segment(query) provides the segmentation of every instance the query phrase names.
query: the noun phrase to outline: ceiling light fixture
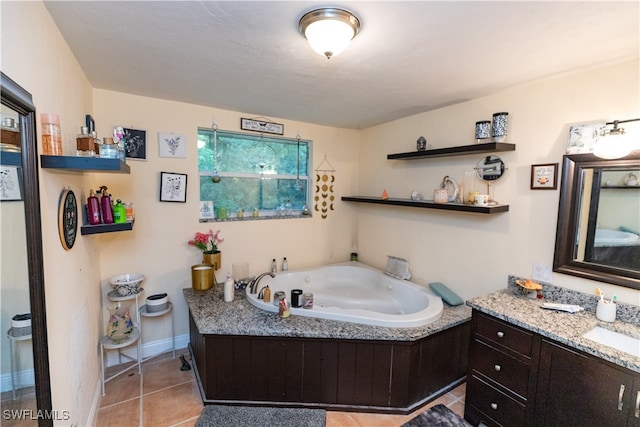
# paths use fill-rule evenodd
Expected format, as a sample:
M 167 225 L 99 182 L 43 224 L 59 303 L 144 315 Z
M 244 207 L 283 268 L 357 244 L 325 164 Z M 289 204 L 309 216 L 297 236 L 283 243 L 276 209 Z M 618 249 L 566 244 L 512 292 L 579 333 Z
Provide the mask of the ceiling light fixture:
M 307 13 L 299 20 L 299 27 L 300 31 L 308 41 L 313 50 L 329 59 L 339 54 L 347 48 L 350 42 L 358 34 L 360 27 L 360 20 L 353 14 L 345 10 L 336 8 L 320 8 Z
M 640 121 L 640 117 L 635 119 L 623 120 L 622 121 L 616 120 L 615 121 L 606 123 L 607 126 L 613 126 L 613 129 L 606 129 L 604 136 L 598 140 L 594 146 L 593 154 L 598 157 L 605 159 L 617 159 L 627 156 L 633 149 L 632 141 L 627 137 L 624 136 L 625 132 L 624 128 L 619 127 L 619 123 L 624 123 Z

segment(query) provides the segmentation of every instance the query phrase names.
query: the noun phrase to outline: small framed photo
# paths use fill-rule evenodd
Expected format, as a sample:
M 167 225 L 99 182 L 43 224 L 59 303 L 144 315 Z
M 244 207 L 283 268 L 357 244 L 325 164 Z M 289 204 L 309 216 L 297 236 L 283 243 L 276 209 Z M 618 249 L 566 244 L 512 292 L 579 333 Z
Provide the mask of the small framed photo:
M 165 172 L 161 172 L 160 195 L 160 201 L 167 202 L 177 202 L 184 203 L 186 202 L 187 180 L 187 174 Z
M 12 166 L 4 165 L 0 167 L 0 201 L 18 201 L 23 200 L 20 178 L 19 167 L 17 166 Z
M 147 151 L 146 130 L 140 130 L 127 128 L 123 128 L 124 134 L 123 139 L 125 142 L 125 151 L 127 159 L 140 160 L 147 160 Z
M 168 133 L 158 133 L 159 147 L 159 156 L 169 158 L 186 158 L 186 135 L 182 134 Z
M 533 190 L 553 190 L 557 189 L 557 179 L 558 163 L 552 163 L 550 164 L 544 164 L 532 165 L 531 170 L 531 179 L 530 188 Z

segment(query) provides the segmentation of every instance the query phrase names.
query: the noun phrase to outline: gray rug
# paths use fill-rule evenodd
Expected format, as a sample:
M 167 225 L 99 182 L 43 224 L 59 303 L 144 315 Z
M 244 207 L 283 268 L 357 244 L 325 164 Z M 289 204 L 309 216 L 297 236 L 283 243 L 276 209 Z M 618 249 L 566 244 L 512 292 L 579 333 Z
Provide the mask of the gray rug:
M 291 408 L 255 407 L 239 406 L 207 405 L 203 410 L 194 427 L 254 427 L 258 426 L 281 427 L 294 427 L 298 426 L 311 427 L 325 427 L 326 423 L 326 411 L 322 409 Z
M 446 406 L 439 404 L 402 425 L 402 427 L 473 427 L 461 417 L 450 410 Z

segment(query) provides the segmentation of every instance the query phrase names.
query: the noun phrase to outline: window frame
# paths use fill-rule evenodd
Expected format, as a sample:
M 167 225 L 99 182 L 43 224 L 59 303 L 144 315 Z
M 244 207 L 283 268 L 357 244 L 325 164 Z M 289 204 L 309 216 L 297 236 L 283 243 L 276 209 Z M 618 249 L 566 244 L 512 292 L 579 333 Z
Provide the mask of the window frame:
M 227 212 L 227 218 L 219 219 L 216 214 L 214 218 L 200 218 L 199 222 L 219 222 L 248 220 L 312 218 L 312 209 L 309 207 L 313 199 L 312 184 L 313 152 L 313 140 L 283 137 L 279 135 L 263 134 L 217 129 L 219 138 L 221 133 L 227 136 L 236 136 L 242 138 L 259 141 L 261 138 L 272 141 L 279 144 L 289 144 L 295 146 L 299 143 L 307 145 L 307 156 L 306 175 L 300 174 L 279 174 L 218 171 L 218 175 L 222 178 L 238 178 L 265 179 L 294 180 L 299 179 L 306 182 L 305 200 L 308 213 L 305 215 L 302 214 L 303 208 L 292 209 L 293 213 L 292 215 L 280 212 L 278 208 L 274 209 L 259 209 L 258 216 L 253 216 L 251 212 L 244 211 L 242 216 L 233 215 L 234 212 Z M 198 173 L 199 201 L 203 201 L 201 197 L 201 177 L 212 177 L 214 174 L 214 170 L 208 171 L 200 171 L 200 163 L 198 160 Z M 197 132 L 198 137 L 197 141 L 198 145 L 200 141 L 201 130 L 213 134 L 212 128 L 198 127 Z M 304 163 L 300 162 L 301 170 Z M 197 147 L 199 157 L 199 147 Z M 215 161 L 213 165 L 215 169 Z

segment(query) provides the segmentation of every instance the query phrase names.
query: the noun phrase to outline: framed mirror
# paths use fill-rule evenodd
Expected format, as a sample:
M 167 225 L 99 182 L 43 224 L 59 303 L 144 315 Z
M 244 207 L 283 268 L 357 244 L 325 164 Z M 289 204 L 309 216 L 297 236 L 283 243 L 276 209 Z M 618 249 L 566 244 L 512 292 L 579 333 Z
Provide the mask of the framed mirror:
M 640 289 L 640 182 L 640 151 L 636 151 L 623 158 L 614 160 L 605 160 L 590 154 L 564 155 L 558 215 L 553 271 L 636 289 Z
M 502 178 L 505 174 L 506 168 L 504 163 L 500 157 L 493 155 L 489 155 L 479 160 L 475 168 L 478 178 L 487 184 L 487 193 L 489 196 L 489 206 L 494 206 L 499 204 L 493 197 L 491 184 L 496 181 Z
M 16 284 L 10 284 L 3 279 L 1 283 L 3 319 L 10 318 L 18 307 L 7 307 L 5 303 L 7 296 L 14 294 L 21 304 L 30 309 L 31 319 L 31 335 L 36 408 L 21 406 L 21 401 L 11 401 L 11 409 L 37 409 L 38 413 L 52 413 L 45 303 L 44 278 L 38 171 L 35 110 L 31 95 L 3 73 L 0 73 L 1 102 L 3 115 L 2 130 L 12 131 L 5 145 L 4 132 L 0 156 L 0 163 L 15 175 L 19 181 L 18 190 L 15 186 L 9 194 L 9 201 L 0 200 L 0 208 L 4 211 L 1 218 L 3 228 L 6 221 L 11 221 L 10 227 L 16 224 L 24 224 L 19 230 L 14 233 L 15 243 L 25 249 L 17 257 L 10 251 L 2 251 L 3 275 L 6 266 L 10 265 L 15 277 L 24 277 L 15 280 Z M 53 420 L 46 417 L 38 417 L 38 426 L 53 426 Z M 4 215 L 5 205 L 10 208 L 13 218 Z M 8 330 L 3 330 L 2 340 L 10 339 Z M 11 315 L 5 315 L 5 308 L 10 311 Z M 5 286 L 15 287 L 7 292 Z M 13 255 L 15 259 L 4 259 Z M 14 120 L 5 120 L 5 116 Z M 10 406 L 3 403 L 3 408 Z

